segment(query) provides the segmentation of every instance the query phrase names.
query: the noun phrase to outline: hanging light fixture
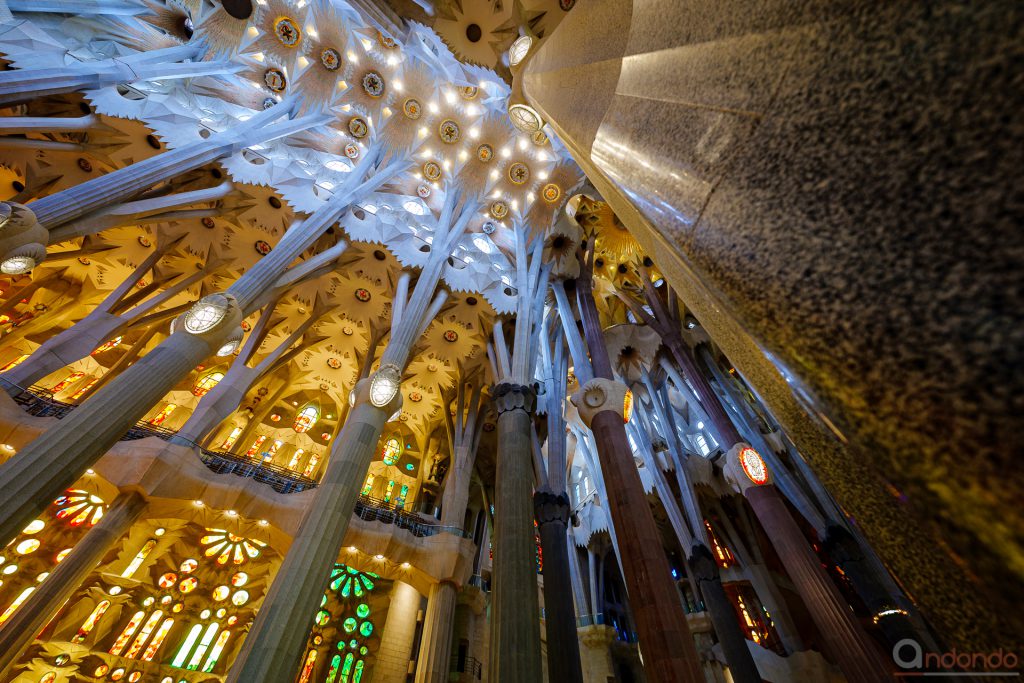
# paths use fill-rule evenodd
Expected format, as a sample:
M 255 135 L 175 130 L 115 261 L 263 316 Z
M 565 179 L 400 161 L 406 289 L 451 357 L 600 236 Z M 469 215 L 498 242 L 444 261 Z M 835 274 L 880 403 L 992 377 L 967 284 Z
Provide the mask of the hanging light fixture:
M 521 63 L 531 48 L 533 40 L 530 36 L 521 36 L 513 42 L 508 51 L 509 61 L 509 66 L 514 67 Z
M 389 363 L 381 366 L 374 375 L 370 385 L 370 402 L 376 407 L 381 408 L 389 404 L 396 396 L 400 387 L 401 374 L 397 366 Z
M 532 134 L 543 128 L 543 122 L 538 112 L 528 105 L 518 103 L 509 105 L 508 110 L 508 115 L 512 124 L 519 130 L 525 133 Z

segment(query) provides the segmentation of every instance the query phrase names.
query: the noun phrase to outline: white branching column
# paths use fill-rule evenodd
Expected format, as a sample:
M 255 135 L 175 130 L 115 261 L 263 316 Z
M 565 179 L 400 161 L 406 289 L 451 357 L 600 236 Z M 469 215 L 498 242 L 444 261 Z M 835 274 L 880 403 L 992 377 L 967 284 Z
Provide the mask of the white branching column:
M 0 270 L 8 274 L 24 273 L 32 269 L 46 257 L 46 245 L 51 242 L 48 231 L 92 212 L 134 196 L 140 192 L 170 178 L 230 154 L 247 146 L 289 135 L 323 123 L 327 118 L 314 114 L 292 119 L 287 118 L 295 103 L 284 103 L 257 114 L 237 126 L 189 145 L 165 152 L 37 200 L 29 207 L 13 204 L 5 205 L 19 210 L 19 224 L 27 226 L 25 230 L 14 234 L 7 228 L 0 239 Z M 274 123 L 285 116 L 285 121 Z
M 541 267 L 543 243 L 538 239 L 533 249 L 526 247 L 527 234 L 523 226 L 516 226 L 516 285 L 518 292 L 513 350 L 510 359 L 500 325 L 494 328 L 494 349 L 496 382 L 492 396 L 497 415 L 497 469 L 496 473 L 493 581 L 489 667 L 489 680 L 495 683 L 533 683 L 541 680 L 540 632 L 533 524 L 532 484 L 534 477 L 531 436 L 532 416 L 537 401 L 532 381 L 548 267 Z
M 0 466 L 0 489 L 5 493 L 5 503 L 0 514 L 0 542 L 11 539 L 45 508 L 46 502 L 56 498 L 119 440 L 146 412 L 204 359 L 216 353 L 230 354 L 242 339 L 241 320 L 261 305 L 262 297 L 289 275 L 288 265 L 313 244 L 326 229 L 334 224 L 351 202 L 385 183 L 405 166 L 406 162 L 398 161 L 374 173 L 370 180 L 358 183 L 367 167 L 352 172 L 353 178 L 332 200 L 287 231 L 273 251 L 254 265 L 223 294 L 212 294 L 198 301 L 180 320 L 174 333 L 55 425 L 24 447 L 17 456 Z
M 230 73 L 238 68 L 228 62 L 221 61 L 185 60 L 199 57 L 202 49 L 195 45 L 181 45 L 142 52 L 132 55 L 90 62 L 83 62 L 51 68 L 12 70 L 0 73 L 0 104 L 8 104 L 60 93 L 92 89 L 124 83 L 153 79 L 167 80 Z
M 370 377 L 359 381 L 354 390 L 354 404 L 332 449 L 330 458 L 320 483 L 290 547 L 227 679 L 230 683 L 276 683 L 294 679 L 317 607 L 329 580 L 330 569 L 337 560 L 359 491 L 386 420 L 401 407 L 400 381 L 413 347 L 446 298 L 443 290 L 434 295 L 444 264 L 477 207 L 476 202 L 466 202 L 457 221 L 453 221 L 458 196 L 450 189 L 433 238 L 431 254 L 406 305 L 394 305 L 390 343 L 382 355 L 379 369 Z
M 549 680 L 565 683 L 582 683 L 583 677 L 573 600 L 573 583 L 570 564 L 567 528 L 570 514 L 570 503 L 566 488 L 566 426 L 564 418 L 566 385 L 568 368 L 564 338 L 556 333 L 554 355 L 548 348 L 546 328 L 542 330 L 540 349 L 543 366 L 541 375 L 546 378 L 545 404 L 548 429 L 545 475 L 534 496 L 534 511 L 540 535 L 544 561 L 544 593 L 548 672 Z
M 442 526 L 462 528 L 469 495 L 476 452 L 482 432 L 478 420 L 480 405 L 481 383 L 475 379 L 467 407 L 466 402 L 466 382 L 460 370 L 454 421 L 445 405 L 444 411 L 452 459 L 442 499 Z M 451 581 L 442 581 L 432 585 L 429 593 L 416 672 L 416 683 L 442 683 L 448 680 L 454 617 L 459 587 Z
M 6 678 L 20 656 L 46 624 L 68 599 L 112 547 L 140 516 L 146 506 L 145 500 L 138 492 L 125 492 L 117 496 L 102 518 L 58 565 L 0 629 L 0 677 Z

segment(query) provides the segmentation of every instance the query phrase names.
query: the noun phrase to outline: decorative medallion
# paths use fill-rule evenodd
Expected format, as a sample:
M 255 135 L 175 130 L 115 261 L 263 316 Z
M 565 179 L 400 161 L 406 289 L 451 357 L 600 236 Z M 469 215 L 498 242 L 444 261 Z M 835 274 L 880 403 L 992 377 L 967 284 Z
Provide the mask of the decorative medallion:
M 533 143 L 538 146 L 542 146 L 548 143 L 548 137 L 546 133 L 542 130 L 536 130 L 531 136 Z
M 458 335 L 456 331 L 451 329 L 447 329 L 443 334 L 444 339 L 450 343 L 455 343 L 458 339 Z
M 77 164 L 81 170 L 87 173 L 91 172 L 93 169 L 91 162 L 84 158 L 78 158 Z
M 257 392 L 257 396 L 263 397 L 267 395 L 269 391 L 267 387 L 260 387 Z
M 494 233 L 496 226 L 492 221 L 485 221 L 482 226 L 482 230 L 485 234 L 489 235 Z
M 322 440 L 330 440 L 331 436 L 331 434 L 327 432 L 324 432 L 320 435 Z
M 288 17 L 281 17 L 274 23 L 274 33 L 280 43 L 285 46 L 291 48 L 297 46 L 301 38 L 301 32 L 292 19 Z
M 205 217 L 200 220 L 203 226 L 208 229 L 212 229 L 215 227 L 215 223 L 213 219 L 209 217 Z
M 327 360 L 327 364 L 330 368 L 335 369 L 339 369 L 342 364 L 340 359 L 336 357 L 329 357 Z
M 274 68 L 269 68 L 264 74 L 264 82 L 269 89 L 275 92 L 280 92 L 284 91 L 287 85 L 287 80 L 284 74 L 281 70 Z
M 422 113 L 422 105 L 416 98 L 407 98 L 403 104 L 403 112 L 407 118 L 414 120 L 419 119 Z
M 349 336 L 353 335 L 354 331 L 352 327 L 347 325 L 342 328 L 343 335 Z
M 739 454 L 739 462 L 744 472 L 751 481 L 757 485 L 762 485 L 767 483 L 769 478 L 768 472 L 762 457 L 752 448 L 748 447 L 742 449 Z
M 492 202 L 489 209 L 490 215 L 497 220 L 502 220 L 507 216 L 509 211 L 507 203 L 502 200 L 497 200 Z
M 333 48 L 324 48 L 320 54 L 320 61 L 324 68 L 330 71 L 337 71 L 341 65 L 341 57 L 339 52 Z
M 561 197 L 561 191 L 558 185 L 550 183 L 543 186 L 541 193 L 544 200 L 550 203 L 556 202 Z
M 142 289 L 148 287 L 148 283 L 145 279 L 141 279 L 137 282 L 136 286 L 137 288 Z
M 355 138 L 360 139 L 366 137 L 368 130 L 368 126 L 366 122 L 362 117 L 356 116 L 349 119 L 348 126 L 349 131 Z
M 425 199 L 429 197 L 431 193 L 431 188 L 427 185 L 422 185 L 422 184 L 417 187 L 417 193 L 419 197 Z
M 243 320 L 240 324 L 240 325 L 243 330 L 247 332 L 251 330 L 251 324 L 247 321 Z
M 277 100 L 272 97 L 266 97 L 263 101 L 262 106 L 265 111 L 277 104 Z
M 320 383 L 319 386 L 320 391 L 321 391 L 325 392 L 329 390 L 329 385 L 325 383 Z
M 573 8 L 576 3 L 576 0 L 559 0 L 559 5 L 562 10 L 567 12 Z
M 420 402 L 422 399 L 422 395 L 419 391 L 414 391 L 409 394 L 410 401 L 415 402 Z
M 484 163 L 490 162 L 494 156 L 494 151 L 491 145 L 484 143 L 479 146 L 477 150 L 477 156 L 478 160 Z
M 378 72 L 370 70 L 362 78 L 362 86 L 367 95 L 374 98 L 379 98 L 384 94 L 385 88 L 385 83 L 383 78 Z
M 281 416 L 276 413 L 274 413 L 270 415 L 270 420 L 273 422 L 278 422 L 281 420 Z
M 344 152 L 347 157 L 351 159 L 357 159 L 359 156 L 359 149 L 356 145 L 349 143 L 344 147 Z
M 459 88 L 460 95 L 467 100 L 472 100 L 476 98 L 479 92 L 479 88 L 475 86 L 464 86 Z
M 83 257 L 78 257 L 78 261 L 83 265 L 87 265 L 85 266 L 91 265 L 91 261 L 88 257 L 82 256 Z
M 442 173 L 440 165 L 433 161 L 428 161 L 423 164 L 422 169 L 423 176 L 430 181 L 436 181 L 440 178 Z
M 357 300 L 361 302 L 368 302 L 371 298 L 371 294 L 366 288 L 360 288 L 355 290 L 354 294 Z
M 494 431 L 495 427 L 494 423 L 486 422 L 483 426 L 483 430 L 486 432 L 490 432 Z
M 392 38 L 384 34 L 379 30 L 377 31 L 378 41 L 381 46 L 387 49 L 393 49 L 397 47 L 398 43 Z
M 435 372 L 438 370 L 438 366 L 434 363 L 429 363 L 427 367 L 429 372 Z
M 438 131 L 439 136 L 442 141 L 447 144 L 453 144 L 459 140 L 461 131 L 458 123 L 451 119 L 445 119 L 440 123 Z
M 268 242 L 264 240 L 257 240 L 254 245 L 256 251 L 261 255 L 266 255 L 272 250 L 272 246 Z
M 513 184 L 520 185 L 524 184 L 529 179 L 530 175 L 529 169 L 524 162 L 515 162 L 509 167 L 508 174 L 508 178 Z

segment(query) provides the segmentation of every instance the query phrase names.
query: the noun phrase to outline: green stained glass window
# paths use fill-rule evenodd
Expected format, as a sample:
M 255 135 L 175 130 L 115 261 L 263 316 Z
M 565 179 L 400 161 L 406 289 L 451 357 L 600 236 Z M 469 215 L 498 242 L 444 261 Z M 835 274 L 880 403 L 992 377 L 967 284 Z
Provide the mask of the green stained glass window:
M 365 603 L 362 603 L 357 606 L 356 611 L 356 615 L 360 618 L 364 618 L 368 616 L 370 612 L 369 606 Z
M 336 678 L 340 668 L 341 662 L 341 655 L 334 655 L 332 659 L 328 674 L 325 683 L 335 683 Z
M 373 631 L 373 626 L 372 622 L 366 621 L 360 625 L 360 634 L 365 637 L 369 637 Z
M 357 621 L 354 617 L 350 617 L 345 619 L 343 623 L 343 627 L 346 632 L 351 633 L 356 629 L 357 625 Z
M 364 665 L 363 659 L 356 663 L 352 683 L 360 683 L 362 676 Z
M 329 611 L 325 610 L 319 610 L 315 618 L 316 624 L 321 626 L 325 626 L 330 620 L 331 615 Z

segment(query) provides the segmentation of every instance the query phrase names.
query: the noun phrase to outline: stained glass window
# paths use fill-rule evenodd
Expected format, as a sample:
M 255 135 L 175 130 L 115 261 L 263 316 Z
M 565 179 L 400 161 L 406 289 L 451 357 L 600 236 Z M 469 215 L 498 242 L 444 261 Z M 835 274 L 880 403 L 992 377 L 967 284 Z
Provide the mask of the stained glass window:
M 82 490 L 69 490 L 65 495 L 58 498 L 54 503 L 59 509 L 55 515 L 56 519 L 68 519 L 69 526 L 76 527 L 88 522 L 90 526 L 95 525 L 103 516 L 105 509 L 104 501 L 99 497 Z
M 114 348 L 120 344 L 122 340 L 122 336 L 118 336 L 102 344 L 93 351 L 90 355 L 96 355 L 105 351 L 110 350 Z
M 102 617 L 109 608 L 111 603 L 107 600 L 102 600 L 94 609 L 86 619 L 76 633 L 71 642 L 76 644 L 81 643 L 85 640 Z
M 203 624 L 195 624 L 190 630 L 185 640 L 171 664 L 172 666 L 180 668 L 183 666 L 190 652 L 198 639 L 203 627 Z
M 386 488 L 384 498 L 384 502 L 390 502 L 392 497 L 393 492 L 395 485 L 395 480 L 389 480 Z
M 313 453 L 310 457 L 309 461 L 304 469 L 303 474 L 307 477 L 311 477 L 313 474 L 319 461 L 320 457 L 319 453 Z
M 222 529 L 207 528 L 207 534 L 200 539 L 200 545 L 207 546 L 203 552 L 206 557 L 216 557 L 217 564 L 224 565 L 231 561 L 237 565 L 243 564 L 248 559 L 255 559 L 261 554 L 261 550 L 267 546 L 267 542 L 241 537 Z
M 202 397 L 218 384 L 225 376 L 223 372 L 215 371 L 207 374 L 200 378 L 195 384 L 192 389 L 192 393 L 198 397 Z
M 283 444 L 283 441 L 279 440 L 274 440 L 269 450 L 263 454 L 263 461 L 268 461 L 272 460 L 280 448 Z
M 704 519 L 704 525 L 713 549 L 716 561 L 723 568 L 727 568 L 735 563 L 735 559 L 729 548 L 720 542 L 708 520 Z
M 409 489 L 409 487 L 407 484 L 403 484 L 400 489 L 400 493 L 396 499 L 396 508 L 404 508 Z
M 304 453 L 304 449 L 298 448 L 293 454 L 291 459 L 288 465 L 289 469 L 296 469 Z
M 134 614 L 117 639 L 108 651 L 110 654 L 119 655 L 125 647 L 132 636 L 142 623 L 145 617 L 145 611 L 139 611 Z
M 76 400 L 80 398 L 94 386 L 99 382 L 99 378 L 93 378 L 72 394 L 69 399 Z
M 368 496 L 372 490 L 374 482 L 375 475 L 371 473 L 372 474 L 368 474 L 363 487 L 361 491 L 361 495 Z
M 5 623 L 31 594 L 35 589 L 35 587 L 28 587 L 22 591 L 12 603 L 0 616 L 0 624 Z
M 232 430 L 224 441 L 220 446 L 221 450 L 228 450 L 232 448 L 242 432 L 242 430 L 239 426 L 232 429 Z
M 386 441 L 382 454 L 382 458 L 385 465 L 392 466 L 398 461 L 401 453 L 401 444 L 396 438 L 392 438 Z
M 264 435 L 259 435 L 251 446 L 246 453 L 246 457 L 250 457 L 251 458 L 256 456 L 260 448 L 266 440 L 268 438 Z
M 69 374 L 62 380 L 52 387 L 50 388 L 51 394 L 58 394 L 69 386 L 85 376 L 84 372 L 77 371 Z
M 309 404 L 299 411 L 296 416 L 293 425 L 293 429 L 298 433 L 305 433 L 315 425 L 319 418 L 320 412 L 318 407 L 313 404 Z
M 147 541 L 122 573 L 120 577 L 127 578 L 131 578 L 146 558 L 155 547 L 157 543 L 156 539 L 149 539 Z
M 299 683 L 308 683 L 310 682 L 318 652 L 316 649 L 311 649 L 306 657 L 304 665 L 299 678 Z
M 177 406 L 174 404 L 169 403 L 154 417 L 149 422 L 150 425 L 157 426 L 163 424 L 166 419 L 173 413 Z
M 0 373 L 11 369 L 15 367 L 21 363 L 28 358 L 30 354 L 22 354 L 14 360 L 8 363 L 1 368 L 0 369 Z

